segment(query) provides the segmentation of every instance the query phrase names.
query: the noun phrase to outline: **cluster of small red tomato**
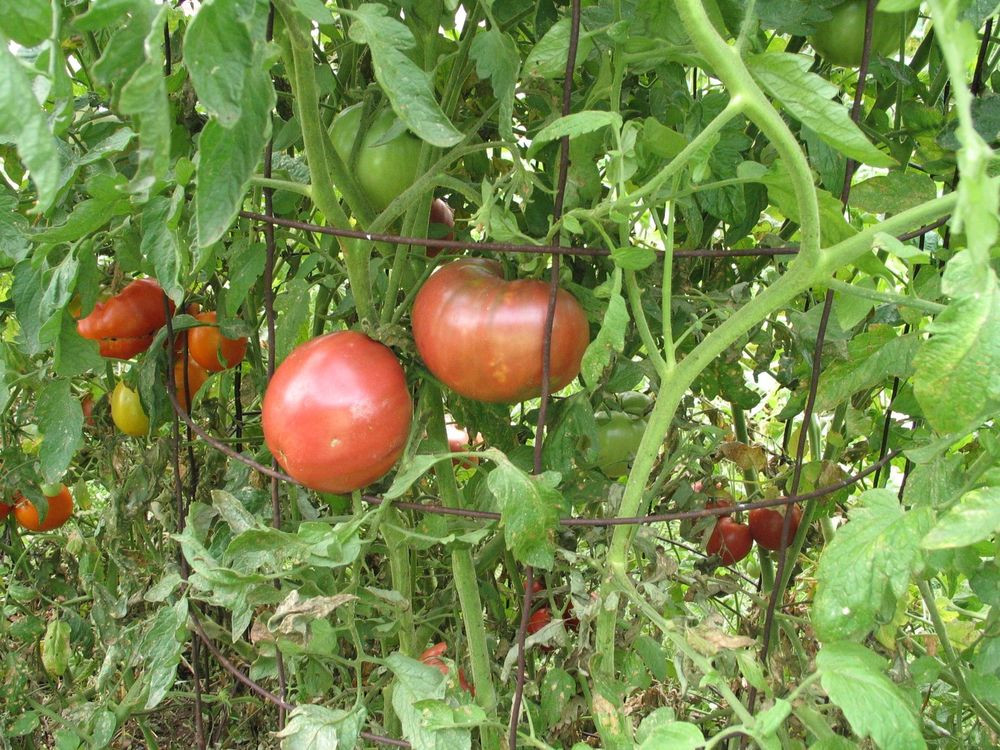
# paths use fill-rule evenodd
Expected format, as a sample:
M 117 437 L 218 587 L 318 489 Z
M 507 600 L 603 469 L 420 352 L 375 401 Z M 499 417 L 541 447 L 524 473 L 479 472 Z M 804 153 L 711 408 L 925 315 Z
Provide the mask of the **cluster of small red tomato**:
M 748 516 L 748 524 L 739 523 L 728 514 L 718 517 L 706 546 L 706 551 L 711 555 L 718 555 L 723 565 L 730 566 L 743 559 L 749 554 L 754 542 L 766 549 L 774 551 L 780 549 L 782 530 L 786 512 L 791 514 L 786 542 L 786 547 L 795 536 L 801 520 L 802 512 L 798 505 L 785 506 L 785 511 L 769 508 L 759 508 L 750 510 Z M 729 507 L 733 504 L 725 500 L 713 500 L 705 506 L 711 508 Z

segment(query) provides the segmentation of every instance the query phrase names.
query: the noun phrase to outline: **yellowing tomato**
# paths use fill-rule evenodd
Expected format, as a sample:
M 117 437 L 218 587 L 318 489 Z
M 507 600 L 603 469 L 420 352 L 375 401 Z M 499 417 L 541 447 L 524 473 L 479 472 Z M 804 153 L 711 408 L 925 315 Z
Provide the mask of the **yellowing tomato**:
M 119 381 L 113 391 L 111 398 L 111 412 L 114 423 L 123 433 L 133 436 L 143 436 L 148 433 L 150 424 L 149 419 L 143 409 L 140 398 L 137 392 L 127 387 L 123 382 Z

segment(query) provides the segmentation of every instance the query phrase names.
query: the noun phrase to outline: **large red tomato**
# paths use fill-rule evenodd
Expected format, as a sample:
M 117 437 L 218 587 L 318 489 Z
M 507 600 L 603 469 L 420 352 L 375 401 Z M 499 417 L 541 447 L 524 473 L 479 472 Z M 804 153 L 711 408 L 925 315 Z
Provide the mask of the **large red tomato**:
M 749 511 L 749 526 L 752 537 L 760 546 L 770 550 L 778 550 L 780 546 L 781 534 L 784 521 L 784 514 L 777 508 L 757 508 Z M 791 505 L 786 512 L 792 513 L 786 544 L 790 544 L 796 533 L 800 524 L 802 513 L 801 509 L 796 505 Z
M 91 314 L 77 322 L 78 334 L 84 338 L 98 341 L 102 357 L 128 359 L 148 349 L 156 333 L 167 322 L 163 304 L 163 291 L 157 282 L 151 279 L 138 279 L 129 284 L 117 295 L 96 304 Z M 173 302 L 168 301 L 170 312 L 174 310 Z
M 418 351 L 432 373 L 451 389 L 464 396 L 486 402 L 509 403 L 537 397 L 541 394 L 543 337 L 549 293 L 548 283 L 536 280 L 507 281 L 502 277 L 500 264 L 492 260 L 466 258 L 447 264 L 430 277 L 415 297 L 412 318 L 412 329 Z M 552 391 L 561 389 L 574 379 L 579 372 L 582 357 L 589 342 L 588 322 L 581 306 L 567 291 L 558 290 L 552 338 L 550 380 Z
M 709 555 L 719 555 L 724 565 L 730 566 L 746 557 L 750 552 L 753 542 L 749 527 L 739 523 L 727 516 L 723 516 L 717 521 L 706 547 Z
M 277 369 L 266 391 L 262 408 L 262 424 L 266 444 L 278 462 L 290 475 L 310 488 L 325 492 L 341 493 L 364 487 L 384 475 L 397 461 L 406 444 L 412 415 L 412 404 L 402 368 L 391 350 L 360 333 L 341 331 L 318 337 L 298 346 Z

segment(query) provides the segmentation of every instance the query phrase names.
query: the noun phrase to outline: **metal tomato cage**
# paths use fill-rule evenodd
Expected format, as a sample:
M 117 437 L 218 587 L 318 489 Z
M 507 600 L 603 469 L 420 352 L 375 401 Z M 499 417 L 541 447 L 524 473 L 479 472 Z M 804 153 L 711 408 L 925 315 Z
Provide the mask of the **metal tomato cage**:
M 610 256 L 608 249 L 585 247 L 521 245 L 491 242 L 476 243 L 337 229 L 273 216 L 273 188 L 263 188 L 264 213 L 241 211 L 239 216 L 259 223 L 265 240 L 266 258 L 264 273 L 269 379 L 275 370 L 275 324 L 273 274 L 276 249 L 274 227 L 278 226 L 334 236 L 453 250 L 472 249 L 481 252 L 550 254 L 551 258 L 549 303 L 543 343 L 541 400 L 535 432 L 534 473 L 542 472 L 541 455 L 549 400 L 549 356 L 561 256 Z M 236 449 L 226 445 L 195 423 L 179 402 L 175 382 L 167 376 L 167 393 L 173 408 L 172 434 L 175 504 L 181 529 L 199 480 L 192 444 L 192 435 L 196 435 L 216 450 L 270 478 L 273 527 L 280 527 L 279 482 L 299 483 L 279 470 L 275 461 L 268 467 L 242 454 L 240 441 L 243 413 L 240 397 L 239 368 L 235 373 Z M 647 524 L 705 517 L 811 501 L 854 484 L 872 474 L 877 474 L 901 452 L 887 449 L 893 402 L 901 382 L 896 376 L 885 417 L 878 460 L 846 480 L 805 493 L 798 494 L 807 430 L 800 431 L 790 494 L 778 498 L 729 506 L 625 518 L 562 518 L 560 524 L 567 527 L 603 527 Z M 203 644 L 223 669 L 252 692 L 276 706 L 281 729 L 288 712 L 296 707 L 288 701 L 282 653 L 277 652 L 278 693 L 273 693 L 246 675 L 217 648 L 192 610 L 190 614 L 196 639 L 192 640 L 191 664 L 195 696 L 195 725 L 198 747 L 205 748 L 199 667 L 200 648 Z M 525 641 L 533 594 L 533 568 L 525 565 L 523 576 L 525 589 L 517 635 L 518 653 L 515 688 L 508 729 L 508 745 L 515 749 L 525 678 Z M 815 407 L 822 352 L 833 300 L 833 290 L 827 290 L 811 363 L 811 376 L 802 424 L 809 424 Z M 571 29 L 562 97 L 562 116 L 571 114 L 572 79 L 580 28 L 580 0 L 572 0 Z M 702 249 L 673 251 L 673 258 L 764 256 L 792 255 L 798 251 L 794 246 L 750 249 Z M 456 516 L 488 522 L 499 521 L 500 514 L 429 504 L 396 501 L 396 507 L 417 512 Z M 860 117 L 870 55 L 871 19 L 877 0 L 869 0 L 864 49 L 851 116 L 856 123 Z M 562 215 L 569 162 L 569 138 L 561 138 L 560 165 L 552 218 L 557 222 Z M 766 608 L 760 659 L 765 662 L 770 648 L 773 620 L 781 587 L 775 585 Z M 189 468 L 187 494 L 184 487 L 179 462 L 181 419 L 185 423 Z M 412 747 L 407 741 L 361 731 L 360 738 L 373 743 L 404 748 Z M 781 581 L 786 562 L 789 513 L 778 552 L 776 580 Z M 840 201 L 846 209 L 856 162 L 848 159 Z M 920 238 L 946 222 L 948 217 L 898 237 L 902 241 Z M 984 51 L 991 35 L 984 35 L 972 89 L 978 93 L 985 58 Z M 271 177 L 272 147 L 269 141 L 264 153 L 264 177 Z M 169 32 L 164 31 L 166 74 L 170 75 L 171 57 Z M 364 501 L 375 506 L 384 502 L 383 497 L 363 495 Z M 186 579 L 190 568 L 179 552 L 181 575 Z M 173 347 L 168 345 L 168 366 L 172 372 L 175 355 Z M 752 687 L 747 696 L 751 711 L 756 701 L 756 689 Z M 169 342 L 175 337 L 169 313 L 166 325 Z M 268 40 L 272 36 L 274 7 L 268 25 Z M 186 341 L 181 356 L 188 360 Z M 903 482 L 911 464 L 906 464 Z

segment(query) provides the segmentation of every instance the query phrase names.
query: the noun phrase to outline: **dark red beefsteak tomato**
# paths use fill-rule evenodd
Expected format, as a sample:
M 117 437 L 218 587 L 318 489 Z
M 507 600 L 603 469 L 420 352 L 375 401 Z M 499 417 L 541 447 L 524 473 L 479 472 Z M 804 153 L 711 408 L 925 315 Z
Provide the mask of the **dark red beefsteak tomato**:
M 758 508 L 749 511 L 749 526 L 752 537 L 760 546 L 770 550 L 778 550 L 780 546 L 781 534 L 785 515 L 776 508 Z M 792 514 L 786 544 L 790 543 L 795 536 L 801 521 L 802 511 L 797 505 L 791 505 L 787 511 Z
M 724 565 L 730 566 L 746 557 L 751 549 L 753 540 L 748 526 L 738 523 L 728 516 L 723 516 L 717 521 L 706 547 L 706 551 L 711 555 L 718 554 Z
M 98 341 L 101 356 L 109 358 L 128 359 L 148 349 L 156 333 L 167 322 L 163 302 L 163 291 L 157 282 L 151 279 L 139 279 L 132 282 L 119 293 L 103 302 L 97 302 L 91 314 L 77 322 L 78 334 L 84 338 Z M 173 302 L 167 301 L 172 315 L 175 306 Z
M 366 486 L 387 473 L 399 458 L 406 444 L 412 415 L 412 404 L 402 367 L 391 350 L 358 332 L 340 331 L 315 338 L 297 347 L 277 369 L 265 393 L 262 408 L 262 425 L 266 444 L 280 465 L 294 478 L 310 488 L 323 492 L 344 493 Z
M 468 258 L 450 263 L 434 273 L 416 295 L 412 315 L 412 328 L 417 349 L 431 372 L 452 390 L 466 397 L 486 402 L 509 403 L 540 396 L 542 377 L 542 348 L 549 289 L 547 282 L 535 280 L 506 281 L 502 276 L 500 263 L 492 260 Z M 582 307 L 567 291 L 558 290 L 552 338 L 550 382 L 553 391 L 561 389 L 573 380 L 579 372 L 581 360 L 589 341 L 589 326 Z

